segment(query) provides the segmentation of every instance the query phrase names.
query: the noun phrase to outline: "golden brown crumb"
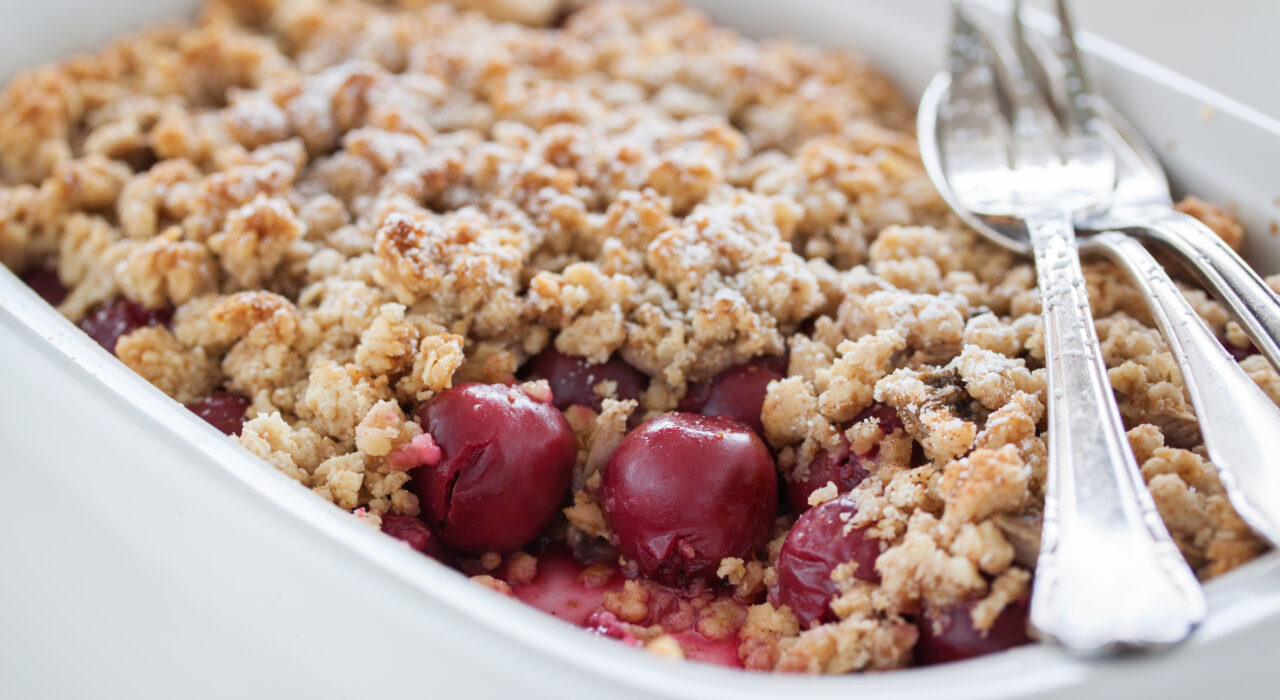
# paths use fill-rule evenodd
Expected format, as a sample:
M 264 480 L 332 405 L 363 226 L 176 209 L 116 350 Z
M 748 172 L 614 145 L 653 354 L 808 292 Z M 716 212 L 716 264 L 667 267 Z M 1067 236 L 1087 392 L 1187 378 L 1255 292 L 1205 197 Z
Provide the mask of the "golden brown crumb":
M 680 660 L 685 658 L 685 653 L 683 648 L 675 637 L 665 634 L 657 637 L 645 645 L 646 650 L 659 656 L 666 658 Z
M 514 597 L 514 593 L 510 585 L 506 582 L 486 574 L 470 576 L 472 581 L 501 594 Z
M 1188 196 L 1175 204 L 1175 209 L 1199 219 L 1217 234 L 1234 250 L 1240 250 L 1244 236 L 1243 226 L 1232 216 L 1219 206 L 1194 196 Z

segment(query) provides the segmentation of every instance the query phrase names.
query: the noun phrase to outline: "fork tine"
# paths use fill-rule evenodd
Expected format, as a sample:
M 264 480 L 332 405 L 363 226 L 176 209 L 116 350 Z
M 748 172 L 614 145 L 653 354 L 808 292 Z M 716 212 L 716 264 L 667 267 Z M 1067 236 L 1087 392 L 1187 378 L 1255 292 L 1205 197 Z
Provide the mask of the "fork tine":
M 1059 32 L 1054 42 L 1054 49 L 1064 69 L 1064 79 L 1062 84 L 1065 91 L 1066 103 L 1066 112 L 1069 117 L 1068 129 L 1084 130 L 1092 128 L 1093 122 L 1097 115 L 1094 106 L 1094 101 L 1075 37 L 1074 26 L 1065 0 L 1055 0 L 1055 6 L 1059 27 Z
M 950 82 L 947 101 L 939 109 L 937 125 L 945 159 L 949 150 L 953 153 L 962 151 L 967 164 L 972 167 L 1007 168 L 1009 163 L 1007 123 L 997 109 L 998 95 L 989 46 L 979 29 L 970 20 L 964 9 L 962 0 L 953 0 L 952 32 L 948 59 Z M 966 146 L 962 149 L 946 148 L 962 143 Z
M 1008 104 L 1008 114 L 1012 129 L 1011 159 L 1016 167 L 1033 167 L 1057 160 L 1057 146 L 1058 136 L 1053 113 L 1049 102 L 1040 94 L 1028 68 L 1032 62 L 1025 57 L 1026 50 L 1020 40 L 1023 32 L 1018 13 L 1013 15 L 1016 46 L 1011 48 L 1004 38 L 979 31 L 989 47 L 993 64 L 992 69 L 997 79 L 997 89 L 1005 98 Z

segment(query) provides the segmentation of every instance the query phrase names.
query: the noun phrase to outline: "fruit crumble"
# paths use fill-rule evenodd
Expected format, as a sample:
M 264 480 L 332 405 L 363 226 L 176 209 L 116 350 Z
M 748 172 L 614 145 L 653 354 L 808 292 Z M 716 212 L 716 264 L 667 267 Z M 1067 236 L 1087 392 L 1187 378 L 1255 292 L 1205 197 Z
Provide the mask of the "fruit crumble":
M 1043 339 L 1033 267 L 966 230 L 939 198 L 919 163 L 910 106 L 883 75 L 854 55 L 783 40 L 751 41 L 672 0 L 580 3 L 315 0 L 209 0 L 195 23 L 153 27 L 96 52 L 16 75 L 0 97 L 0 260 L 135 372 L 315 494 L 482 584 L 599 634 L 660 654 L 761 670 L 838 673 L 898 668 L 967 658 L 1028 642 L 1027 603 L 1038 546 L 1046 462 Z M 1137 292 L 1111 264 L 1090 263 L 1085 270 L 1103 352 L 1141 470 L 1176 542 L 1202 579 L 1220 575 L 1265 550 L 1229 505 L 1205 449 L 1177 369 Z M 1185 295 L 1268 395 L 1280 400 L 1280 378 L 1218 305 L 1190 286 Z M 1192 198 L 1180 205 L 1238 247 L 1243 229 L 1219 207 Z

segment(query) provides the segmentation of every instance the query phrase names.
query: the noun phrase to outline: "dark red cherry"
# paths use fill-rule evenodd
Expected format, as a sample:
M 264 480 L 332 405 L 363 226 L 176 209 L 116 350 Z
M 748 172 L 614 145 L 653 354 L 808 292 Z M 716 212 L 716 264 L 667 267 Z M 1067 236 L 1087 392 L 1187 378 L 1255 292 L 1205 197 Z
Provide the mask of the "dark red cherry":
M 641 573 L 665 584 L 682 585 L 689 580 L 712 577 L 724 557 L 751 557 L 767 540 L 777 507 L 775 467 L 767 448 L 755 433 L 734 419 L 673 412 L 653 419 L 629 432 L 612 454 L 605 470 L 601 491 L 602 504 L 621 555 L 631 561 Z
M 216 391 L 208 396 L 186 405 L 188 409 L 225 434 L 230 435 L 239 435 L 244 421 L 246 412 L 250 404 L 249 400 L 237 394 L 223 391 Z
M 532 379 L 546 379 L 551 387 L 554 405 L 562 411 L 572 405 L 582 405 L 600 411 L 603 399 L 595 391 L 595 386 L 604 381 L 616 382 L 616 394 L 619 399 L 639 399 L 649 385 L 649 378 L 616 355 L 601 364 L 589 364 L 585 358 L 566 355 L 550 346 L 532 359 L 522 369 L 522 376 Z
M 778 602 L 789 606 L 804 628 L 816 620 L 826 622 L 834 619 L 828 604 L 838 592 L 837 583 L 830 578 L 837 566 L 849 562 L 857 563 L 853 575 L 858 579 L 874 582 L 880 580 L 874 565 L 880 553 L 880 541 L 866 533 L 865 528 L 853 528 L 850 523 L 857 510 L 856 504 L 845 496 L 812 508 L 799 517 L 783 544 L 776 564 Z
M 38 295 L 51 305 L 56 306 L 62 303 L 68 294 L 68 290 L 61 282 L 56 271 L 42 267 L 37 267 L 29 270 L 21 276 L 22 281 L 35 291 Z
M 715 377 L 709 382 L 691 387 L 678 409 L 682 411 L 695 412 L 710 416 L 728 416 L 752 428 L 759 436 L 764 434 L 761 411 L 766 396 L 768 384 L 772 381 L 782 379 L 784 375 L 763 362 L 754 362 L 728 369 Z
M 835 482 L 839 493 L 845 493 L 851 490 L 869 475 L 868 465 L 879 449 L 875 448 L 864 454 L 854 454 L 841 430 L 839 450 L 821 450 L 808 466 L 805 478 L 799 480 L 792 475 L 787 476 L 787 502 L 794 514 L 804 513 L 809 507 L 808 498 L 814 491 L 823 487 L 829 482 Z M 881 404 L 875 404 L 858 415 L 844 428 L 873 416 L 877 419 L 883 432 L 891 433 L 900 428 L 902 423 L 892 408 Z
M 996 618 L 991 628 L 984 633 L 974 629 L 971 612 L 977 601 L 967 601 L 942 610 L 927 610 L 917 618 L 919 637 L 915 650 L 915 661 L 922 666 L 967 659 L 1003 650 L 1031 642 L 1028 632 L 1029 597 L 1024 596 L 1005 607 Z
M 387 514 L 382 516 L 382 528 L 383 532 L 409 544 L 411 548 L 439 561 L 446 560 L 446 554 L 437 538 L 431 531 L 427 524 L 416 516 Z
M 417 411 L 422 428 L 433 437 L 441 452 L 439 462 L 410 471 L 427 520 L 446 546 L 469 553 L 510 552 L 535 539 L 554 517 L 568 493 L 577 447 L 575 436 L 563 415 L 553 405 L 535 400 L 518 387 L 501 384 L 466 383 L 441 392 Z
M 172 317 L 173 309 L 168 307 L 154 310 L 147 309 L 132 301 L 120 298 L 98 307 L 79 323 L 80 328 L 107 350 L 114 354 L 115 346 L 119 338 L 141 327 L 156 325 L 167 325 Z
M 1258 349 L 1254 346 L 1252 342 L 1246 341 L 1243 347 L 1227 341 L 1222 341 L 1223 345 L 1233 359 L 1239 362 L 1250 356 L 1259 353 Z

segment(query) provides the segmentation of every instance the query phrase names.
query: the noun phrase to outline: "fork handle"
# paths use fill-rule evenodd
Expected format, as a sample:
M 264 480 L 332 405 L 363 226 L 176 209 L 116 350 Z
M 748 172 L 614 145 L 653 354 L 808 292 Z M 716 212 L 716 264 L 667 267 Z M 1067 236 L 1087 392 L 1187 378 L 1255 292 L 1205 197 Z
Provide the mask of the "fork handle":
M 1120 227 L 1128 233 L 1154 241 L 1171 250 L 1192 267 L 1216 298 L 1227 306 L 1258 349 L 1276 368 L 1280 369 L 1280 299 L 1255 272 L 1210 229 L 1194 217 L 1166 208 L 1142 212 L 1140 225 Z
M 1275 544 L 1280 543 L 1280 455 L 1273 444 L 1280 433 L 1280 410 L 1229 355 L 1164 270 L 1139 242 L 1123 233 L 1107 232 L 1089 238 L 1089 248 L 1096 247 L 1123 266 L 1141 291 L 1177 363 L 1199 421 L 1204 441 L 1230 501 L 1244 520 L 1261 536 Z
M 1043 534 L 1031 604 L 1031 623 L 1045 637 L 1074 652 L 1091 655 L 1109 654 L 1127 648 L 1162 647 L 1184 640 L 1205 616 L 1206 605 L 1201 588 L 1170 538 L 1144 484 L 1128 443 L 1094 328 L 1070 217 L 1054 213 L 1025 220 L 1035 257 L 1042 300 L 1048 380 L 1048 467 Z

